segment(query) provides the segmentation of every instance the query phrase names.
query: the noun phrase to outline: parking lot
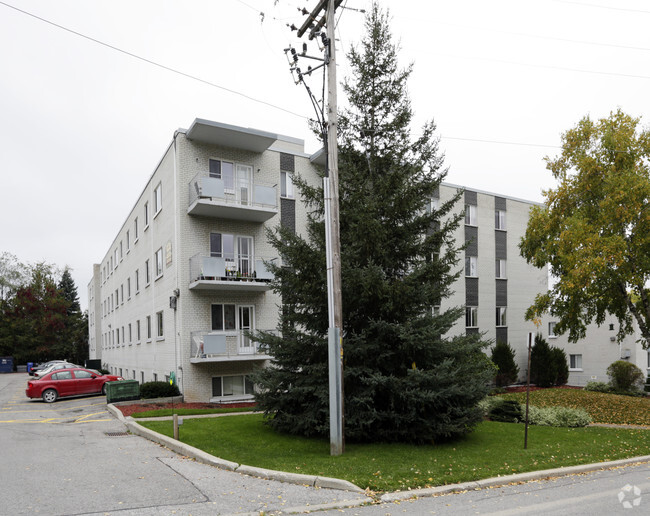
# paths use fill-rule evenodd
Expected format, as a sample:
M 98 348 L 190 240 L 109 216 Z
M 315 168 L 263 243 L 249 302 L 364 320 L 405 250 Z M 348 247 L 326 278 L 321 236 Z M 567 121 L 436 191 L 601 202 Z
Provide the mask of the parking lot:
M 282 511 L 291 508 L 343 503 L 364 497 L 358 493 L 313 488 L 251 477 L 198 463 L 140 437 L 127 433 L 124 425 L 106 411 L 106 397 L 98 395 L 64 399 L 48 404 L 39 399 L 29 400 L 24 393 L 29 376 L 25 373 L 0 374 L 0 440 L 2 444 L 0 466 L 4 497 L 0 514 L 20 514 L 75 515 L 92 514 L 113 515 L 203 515 Z

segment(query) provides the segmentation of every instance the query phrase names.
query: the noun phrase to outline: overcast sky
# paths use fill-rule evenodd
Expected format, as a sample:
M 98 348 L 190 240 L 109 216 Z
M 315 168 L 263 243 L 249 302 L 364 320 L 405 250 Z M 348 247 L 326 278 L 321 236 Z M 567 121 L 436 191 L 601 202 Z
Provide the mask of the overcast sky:
M 318 149 L 306 126 L 313 113 L 303 86 L 294 86 L 283 51 L 289 44 L 302 45 L 286 25 L 303 23 L 298 7 L 315 8 L 315 0 L 0 0 L 0 252 L 6 251 L 31 264 L 40 261 L 71 267 L 84 309 L 93 264 L 101 261 L 177 129 L 186 128 L 198 117 L 306 139 L 307 153 Z M 428 119 L 435 119 L 449 170 L 447 182 L 533 201 L 542 201 L 541 190 L 555 185 L 542 157 L 559 153 L 560 135 L 586 115 L 599 119 L 619 107 L 648 124 L 650 96 L 650 4 L 643 0 L 401 0 L 390 2 L 393 36 L 401 44 L 400 63 L 415 63 L 409 89 L 416 116 L 415 131 Z M 340 79 L 348 73 L 344 52 L 358 42 L 363 30 L 363 14 L 351 9 L 339 9 L 337 52 Z M 347 0 L 343 4 L 352 9 L 368 9 L 371 0 Z M 178 74 L 151 62 L 194 77 Z M 311 87 L 321 89 L 315 77 Z M 311 42 L 310 53 L 318 53 Z

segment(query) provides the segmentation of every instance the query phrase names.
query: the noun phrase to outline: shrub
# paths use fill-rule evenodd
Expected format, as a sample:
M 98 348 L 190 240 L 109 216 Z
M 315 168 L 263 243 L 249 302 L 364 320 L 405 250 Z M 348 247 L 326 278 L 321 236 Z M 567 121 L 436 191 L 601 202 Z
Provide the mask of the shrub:
M 568 360 L 566 354 L 562 349 L 555 347 L 550 348 L 551 353 L 551 357 L 554 363 L 556 372 L 556 377 L 553 385 L 565 385 L 568 381 L 569 373 Z
M 591 418 L 587 412 L 583 409 L 579 409 L 563 407 L 543 407 L 529 406 L 529 424 L 541 426 L 564 427 L 584 427 L 591 423 Z M 525 415 L 525 405 L 521 403 L 521 408 Z
M 607 373 L 610 378 L 610 383 L 615 391 L 635 391 L 639 390 L 643 384 L 644 376 L 643 372 L 638 367 L 633 364 L 623 360 L 619 360 L 612 363 L 607 369 Z
M 540 387 L 550 387 L 554 385 L 557 377 L 557 366 L 552 356 L 551 349 L 546 341 L 538 334 L 535 339 L 535 345 L 532 350 L 531 355 L 530 374 L 531 372 L 531 382 Z
M 612 387 L 608 383 L 602 382 L 598 382 L 590 381 L 585 385 L 584 390 L 595 392 L 608 393 L 612 392 Z
M 497 342 L 492 351 L 491 358 L 492 362 L 497 366 L 496 385 L 500 387 L 502 386 L 509 385 L 518 379 L 519 368 L 514 361 L 515 353 L 511 346 L 505 342 Z
M 481 400 L 477 405 L 479 409 L 483 415 L 483 417 L 487 417 L 490 412 L 494 407 L 503 403 L 504 399 L 500 397 L 496 396 L 488 396 Z
M 488 416 L 491 421 L 507 422 L 520 422 L 523 418 L 521 406 L 516 400 L 503 400 L 502 403 L 497 404 L 492 407 L 488 414 Z
M 168 382 L 160 381 L 147 382 L 140 385 L 140 397 L 146 399 L 176 396 L 180 394 L 177 386 L 169 384 Z

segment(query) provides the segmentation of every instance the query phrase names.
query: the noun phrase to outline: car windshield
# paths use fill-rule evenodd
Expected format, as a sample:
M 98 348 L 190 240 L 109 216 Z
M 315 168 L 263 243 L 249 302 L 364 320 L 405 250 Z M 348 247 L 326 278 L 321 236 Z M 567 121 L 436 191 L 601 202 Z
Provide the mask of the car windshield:
M 102 372 L 101 374 L 99 371 L 92 369 L 87 370 L 98 376 L 102 376 Z

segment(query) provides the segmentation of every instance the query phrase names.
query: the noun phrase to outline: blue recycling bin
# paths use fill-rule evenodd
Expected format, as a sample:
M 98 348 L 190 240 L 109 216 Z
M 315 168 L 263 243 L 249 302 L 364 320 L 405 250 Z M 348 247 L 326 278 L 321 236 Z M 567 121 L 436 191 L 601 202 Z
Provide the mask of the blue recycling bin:
M 33 368 L 34 364 L 33 362 L 27 362 L 27 371 L 28 373 L 31 372 L 32 368 Z

